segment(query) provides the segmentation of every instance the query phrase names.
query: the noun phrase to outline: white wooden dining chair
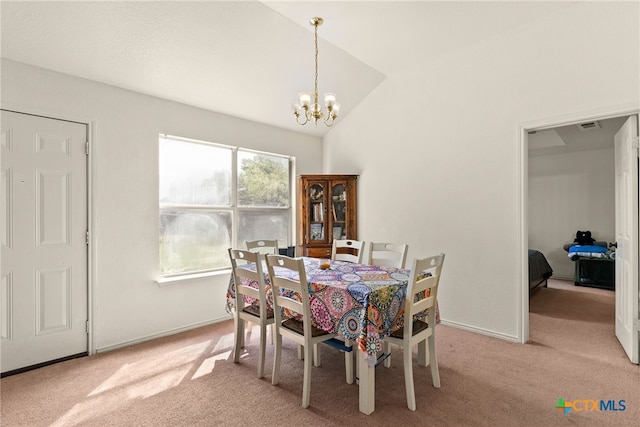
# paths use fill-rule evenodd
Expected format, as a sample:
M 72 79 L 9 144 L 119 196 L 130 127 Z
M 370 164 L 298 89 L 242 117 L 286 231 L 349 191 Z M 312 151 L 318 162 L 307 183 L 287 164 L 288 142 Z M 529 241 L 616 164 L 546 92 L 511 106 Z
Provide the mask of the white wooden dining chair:
M 266 262 L 272 286 L 275 323 L 275 349 L 272 379 L 272 385 L 279 384 L 282 346 L 282 337 L 285 336 L 303 347 L 304 355 L 303 393 L 302 400 L 302 407 L 307 408 L 310 403 L 311 377 L 312 361 L 316 366 L 320 366 L 320 358 L 317 346 L 318 343 L 335 338 L 335 334 L 325 332 L 312 324 L 308 286 L 304 264 L 302 258 L 291 258 L 281 255 L 266 255 Z M 298 314 L 299 318 L 284 317 L 282 309 L 286 309 Z M 295 273 L 300 279 L 290 278 L 291 273 Z
M 258 359 L 258 378 L 263 378 L 266 348 L 266 329 L 268 325 L 272 325 L 275 319 L 273 310 L 268 308 L 266 294 L 264 275 L 262 268 L 262 259 L 263 255 L 249 251 L 229 248 L 229 255 L 232 267 L 232 271 L 236 294 L 236 307 L 234 315 L 235 334 L 234 339 L 234 363 L 239 363 L 241 348 L 244 348 L 245 320 L 259 325 L 260 333 L 260 343 Z M 256 272 L 238 267 L 245 263 L 254 263 L 256 267 Z M 245 304 L 244 296 L 255 298 L 256 302 L 252 304 Z M 251 282 L 259 284 L 257 288 L 249 286 Z
M 364 253 L 365 242 L 354 240 L 347 239 L 343 240 L 333 240 L 331 259 L 335 261 L 344 261 L 361 264 L 363 259 Z
M 245 244 L 248 251 L 257 252 L 263 254 L 279 254 L 278 241 L 276 240 L 265 240 L 264 239 L 260 240 L 246 241 Z
M 364 254 L 365 242 L 348 239 L 334 239 L 332 248 L 331 259 L 335 261 L 343 261 L 361 264 L 364 258 Z M 346 380 L 348 384 L 353 384 L 357 375 L 351 366 L 356 366 L 356 355 L 353 342 L 337 338 L 326 343 L 338 349 L 345 353 L 345 361 L 347 369 L 346 376 Z
M 404 326 L 390 335 L 384 338 L 385 367 L 390 367 L 391 363 L 390 352 L 390 343 L 403 348 L 403 359 L 407 405 L 410 410 L 415 411 L 416 407 L 414 383 L 413 378 L 413 346 L 418 344 L 418 366 L 426 366 L 430 364 L 433 386 L 440 389 L 440 380 L 435 347 L 435 332 L 436 322 L 435 317 L 438 287 L 445 255 L 440 253 L 439 255 L 413 261 L 405 299 Z M 428 309 L 427 323 L 417 319 L 414 315 Z
M 371 242 L 369 246 L 369 255 L 368 264 L 371 265 L 385 266 L 399 268 L 405 268 L 406 259 L 408 250 L 408 244 L 389 243 L 387 242 Z

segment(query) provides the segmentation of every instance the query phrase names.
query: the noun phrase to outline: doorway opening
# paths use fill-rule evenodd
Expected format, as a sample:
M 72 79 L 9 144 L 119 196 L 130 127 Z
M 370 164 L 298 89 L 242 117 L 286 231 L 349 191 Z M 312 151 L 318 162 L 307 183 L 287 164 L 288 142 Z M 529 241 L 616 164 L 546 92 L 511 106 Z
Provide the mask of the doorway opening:
M 529 193 L 530 186 L 529 163 L 530 158 L 529 147 L 532 135 L 553 129 L 556 137 L 548 146 L 537 147 L 540 156 L 549 154 L 554 151 L 554 146 L 561 147 L 567 145 L 562 139 L 556 130 L 570 126 L 586 128 L 611 124 L 615 128 L 617 123 L 625 122 L 627 118 L 638 114 L 638 108 L 620 108 L 588 114 L 578 114 L 561 118 L 541 120 L 520 125 L 521 137 L 521 194 L 521 266 L 522 285 L 521 290 L 521 301 L 520 336 L 523 342 L 527 342 L 529 338 L 529 278 L 527 250 L 531 247 L 530 240 L 536 241 L 530 235 L 530 223 L 536 221 L 530 212 Z M 567 196 L 565 188 L 565 197 L 574 202 L 573 205 L 561 207 L 561 203 L 552 203 L 548 200 L 544 200 L 542 204 L 548 214 L 555 221 L 548 221 L 550 228 L 563 243 L 557 242 L 553 244 L 551 258 L 567 257 L 565 264 L 558 270 L 567 278 L 574 278 L 571 270 L 567 271 L 567 263 L 570 269 L 572 264 L 562 246 L 572 241 L 575 226 L 568 229 L 552 229 L 556 226 L 558 215 L 577 216 L 574 212 L 565 213 L 569 209 L 578 206 L 575 202 L 580 193 Z M 600 147 L 583 147 L 585 152 L 592 150 L 611 153 L 607 155 L 610 171 L 613 163 L 613 148 Z M 570 147 L 560 148 L 555 148 L 561 155 L 569 155 Z M 614 211 L 615 202 L 610 202 L 611 206 L 600 206 L 603 211 L 607 209 Z M 598 157 L 591 154 L 590 164 L 598 164 Z M 615 235 L 609 237 L 603 236 L 604 239 L 615 241 Z M 550 187 L 550 182 L 546 182 L 546 187 L 558 191 L 556 187 Z M 599 182 L 589 183 L 587 178 L 586 185 L 600 185 Z M 615 217 L 611 213 L 611 217 L 615 227 Z M 583 153 L 583 157 L 590 157 Z M 607 216 L 601 213 L 602 218 Z M 612 129 L 614 134 L 617 129 Z M 570 179 L 576 180 L 576 176 Z M 564 206 L 570 204 L 565 202 Z M 609 143 L 613 147 L 613 142 Z

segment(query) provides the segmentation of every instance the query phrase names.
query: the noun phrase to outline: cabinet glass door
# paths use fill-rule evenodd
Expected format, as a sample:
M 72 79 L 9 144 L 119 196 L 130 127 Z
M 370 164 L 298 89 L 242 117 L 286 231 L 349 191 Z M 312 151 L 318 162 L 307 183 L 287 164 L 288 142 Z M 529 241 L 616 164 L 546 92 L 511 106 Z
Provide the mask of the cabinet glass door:
M 332 198 L 331 202 L 332 214 L 332 234 L 331 236 L 333 240 L 342 239 L 346 239 L 347 233 L 347 193 L 345 183 L 337 183 L 332 185 Z
M 320 182 L 314 182 L 309 187 L 309 194 L 308 192 L 309 202 L 309 239 L 310 242 L 317 242 L 326 241 L 326 233 L 325 226 L 326 222 L 325 213 L 325 185 Z

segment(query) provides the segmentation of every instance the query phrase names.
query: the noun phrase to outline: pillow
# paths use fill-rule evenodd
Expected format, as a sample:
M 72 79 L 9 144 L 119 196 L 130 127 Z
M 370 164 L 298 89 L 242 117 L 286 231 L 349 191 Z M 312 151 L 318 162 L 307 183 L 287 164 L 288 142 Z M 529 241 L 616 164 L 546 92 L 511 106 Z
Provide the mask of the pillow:
M 600 253 L 605 253 L 607 252 L 607 248 L 602 246 L 590 245 L 574 245 L 569 248 L 569 253 L 579 252 Z

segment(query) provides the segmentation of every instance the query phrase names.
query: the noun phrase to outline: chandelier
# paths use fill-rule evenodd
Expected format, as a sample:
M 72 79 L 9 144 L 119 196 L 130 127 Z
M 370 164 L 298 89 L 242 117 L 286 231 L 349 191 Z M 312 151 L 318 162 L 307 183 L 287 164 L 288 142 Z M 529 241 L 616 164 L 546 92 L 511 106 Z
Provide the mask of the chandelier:
M 322 25 L 323 21 L 322 17 L 314 17 L 309 20 L 310 24 L 314 26 L 315 38 L 315 72 L 314 93 L 307 92 L 299 93 L 299 99 L 293 104 L 293 113 L 298 124 L 304 125 L 313 120 L 314 124 L 317 126 L 318 121 L 322 121 L 328 127 L 332 126 L 338 115 L 340 104 L 336 103 L 336 94 L 327 92 L 324 96 L 325 108 L 325 112 L 318 102 L 318 26 Z

